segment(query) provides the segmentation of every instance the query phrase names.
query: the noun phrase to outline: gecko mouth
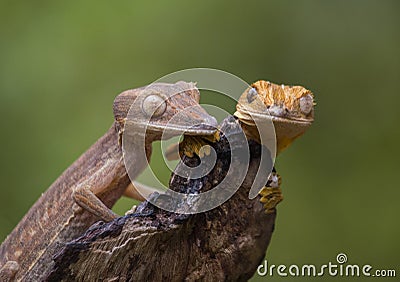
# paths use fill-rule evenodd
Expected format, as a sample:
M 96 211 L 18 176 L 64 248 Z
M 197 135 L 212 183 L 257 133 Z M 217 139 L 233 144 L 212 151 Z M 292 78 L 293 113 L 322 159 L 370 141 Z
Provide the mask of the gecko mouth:
M 204 124 L 197 124 L 188 129 L 186 129 L 184 133 L 187 135 L 199 135 L 199 132 L 203 132 L 204 135 L 211 135 L 215 133 L 217 129 L 216 126 L 218 125 L 212 126 L 214 125 Z
M 189 135 L 214 135 L 217 130 L 218 124 L 217 120 L 213 117 L 209 115 L 203 115 L 199 118 L 193 118 L 187 117 L 177 120 L 178 122 L 173 121 L 165 124 L 165 123 L 154 121 L 149 121 L 145 122 L 140 120 L 125 120 L 124 124 L 125 128 L 129 127 L 129 131 L 134 134 L 143 131 L 147 131 L 168 136 Z
M 161 132 L 164 134 L 181 135 L 179 134 L 190 135 L 212 135 L 216 132 L 217 128 L 217 124 L 213 125 L 202 123 L 191 126 L 191 127 L 179 125 L 174 124 L 174 125 L 170 124 L 166 126 L 165 125 L 149 124 L 146 127 L 147 130 Z
M 289 116 L 284 116 L 286 117 L 274 115 L 269 112 L 261 112 L 263 113 L 246 111 L 240 110 L 242 111 L 236 111 L 234 115 L 243 121 L 249 121 L 253 120 L 263 122 L 270 120 L 269 121 L 284 123 L 293 123 L 305 125 L 311 125 L 313 121 L 313 119 L 308 118 L 304 118 Z

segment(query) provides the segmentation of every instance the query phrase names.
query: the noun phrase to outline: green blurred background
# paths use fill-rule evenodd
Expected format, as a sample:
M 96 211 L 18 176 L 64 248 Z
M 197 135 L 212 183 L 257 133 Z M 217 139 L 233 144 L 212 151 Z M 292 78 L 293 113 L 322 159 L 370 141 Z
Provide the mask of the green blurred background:
M 0 242 L 8 234 L 44 190 L 81 154 L 109 128 L 113 120 L 112 105 L 114 97 L 123 90 L 145 85 L 168 73 L 187 68 L 200 67 L 218 68 L 235 74 L 249 82 L 264 79 L 279 83 L 304 85 L 315 93 L 317 104 L 315 122 L 309 132 L 278 158 L 276 166 L 283 178 L 284 202 L 280 203 L 275 233 L 267 253 L 269 264 L 322 264 L 334 261 L 339 252 L 346 252 L 350 263 L 371 264 L 374 268 L 393 269 L 400 275 L 399 176 L 400 112 L 399 108 L 400 48 L 400 3 L 395 1 L 195 1 L 114 1 L 0 1 L 0 111 L 1 145 L 0 176 L 2 181 L 0 192 Z M 132 201 L 124 200 L 115 208 L 121 214 L 132 206 Z M 276 276 L 261 278 L 254 275 L 254 281 L 284 281 Z M 202 101 L 220 103 L 219 96 L 208 97 Z M 162 173 L 165 182 L 169 176 L 168 171 Z M 315 280 L 334 280 L 326 276 Z M 234 103 L 226 108 L 232 112 Z

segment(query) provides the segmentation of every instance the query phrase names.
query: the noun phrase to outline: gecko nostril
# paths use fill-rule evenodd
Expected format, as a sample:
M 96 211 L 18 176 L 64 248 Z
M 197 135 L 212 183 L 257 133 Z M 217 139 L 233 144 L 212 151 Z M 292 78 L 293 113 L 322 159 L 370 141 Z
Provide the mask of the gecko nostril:
M 300 103 L 300 109 L 303 114 L 308 115 L 312 111 L 313 107 L 313 97 L 309 94 L 308 94 L 305 96 L 300 98 L 299 105 Z

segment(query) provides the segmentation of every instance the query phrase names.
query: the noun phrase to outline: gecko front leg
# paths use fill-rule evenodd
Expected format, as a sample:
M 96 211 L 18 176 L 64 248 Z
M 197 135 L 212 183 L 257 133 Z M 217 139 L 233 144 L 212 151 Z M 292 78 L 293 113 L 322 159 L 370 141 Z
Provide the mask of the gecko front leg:
M 111 221 L 119 216 L 111 210 L 98 198 L 93 190 L 95 190 L 91 186 L 87 185 L 82 185 L 75 188 L 73 192 L 73 198 L 78 205 L 84 209 L 99 217 L 103 220 L 107 222 Z
M 120 217 L 107 207 L 96 195 L 97 193 L 101 192 L 100 190 L 90 186 L 91 185 L 82 185 L 74 189 L 73 194 L 73 198 L 78 205 L 84 209 L 96 215 L 106 222 L 113 220 L 118 217 Z M 133 183 L 131 182 L 125 190 L 124 195 L 135 200 L 141 201 L 145 201 L 148 196 L 152 193 L 159 190 L 154 188 L 147 186 L 137 182 Z M 140 193 L 138 190 L 139 187 Z

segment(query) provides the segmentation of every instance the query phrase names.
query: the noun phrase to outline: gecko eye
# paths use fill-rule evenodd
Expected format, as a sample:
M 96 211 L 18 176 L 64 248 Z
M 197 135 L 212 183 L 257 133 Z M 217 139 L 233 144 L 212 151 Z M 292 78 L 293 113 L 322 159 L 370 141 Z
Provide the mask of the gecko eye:
M 165 101 L 166 100 L 161 97 L 155 94 L 151 95 L 150 95 L 145 98 L 142 105 L 142 109 L 145 115 L 149 117 L 158 117 L 162 115 L 165 111 L 167 106 Z
M 247 99 L 248 103 L 249 103 L 253 102 L 256 98 L 258 94 L 256 89 L 255 88 L 251 88 L 251 90 L 250 88 L 247 94 Z
M 312 111 L 313 107 L 313 98 L 312 96 L 308 94 L 307 96 L 301 97 L 299 102 L 300 104 L 300 109 L 303 114 L 308 115 Z

